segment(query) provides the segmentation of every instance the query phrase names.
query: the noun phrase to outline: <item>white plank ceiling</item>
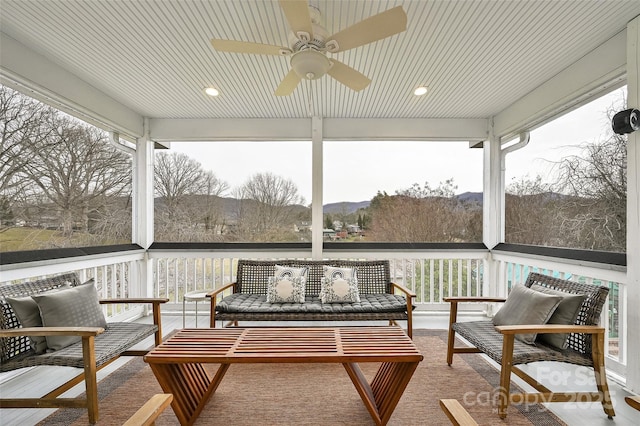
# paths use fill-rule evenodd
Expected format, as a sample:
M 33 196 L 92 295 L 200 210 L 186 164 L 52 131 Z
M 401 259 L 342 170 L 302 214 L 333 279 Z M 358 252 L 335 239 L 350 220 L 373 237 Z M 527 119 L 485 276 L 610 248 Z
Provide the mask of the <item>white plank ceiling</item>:
M 365 0 L 340 1 L 310 0 L 321 12 L 330 35 L 372 15 L 401 4 L 408 15 L 408 30 L 400 35 L 331 56 L 359 70 L 373 80 L 370 86 L 357 94 L 327 76 L 313 82 L 303 82 L 290 97 L 277 97 L 272 94 L 289 69 L 288 57 L 218 53 L 210 46 L 210 38 L 232 39 L 287 46 L 288 26 L 277 1 L 115 0 L 0 0 L 0 31 L 51 60 L 140 114 L 155 118 L 304 118 L 312 115 L 333 118 L 485 118 L 499 112 L 625 28 L 626 23 L 640 12 L 640 0 L 427 0 L 423 1 Z M 203 87 L 216 86 L 222 94 L 214 99 L 203 94 Z M 419 98 L 411 94 L 418 85 L 428 85 L 430 93 Z

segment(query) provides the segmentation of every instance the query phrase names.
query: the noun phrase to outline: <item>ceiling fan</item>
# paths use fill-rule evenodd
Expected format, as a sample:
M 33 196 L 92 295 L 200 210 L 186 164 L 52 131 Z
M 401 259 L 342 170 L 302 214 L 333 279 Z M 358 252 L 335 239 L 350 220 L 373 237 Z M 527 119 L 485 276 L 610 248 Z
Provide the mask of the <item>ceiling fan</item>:
M 320 13 L 318 9 L 311 6 L 304 0 L 280 0 L 279 2 L 291 30 L 289 37 L 290 47 L 286 47 L 234 40 L 212 39 L 211 43 L 217 51 L 227 52 L 287 56 L 291 56 L 290 63 L 291 69 L 281 82 L 274 94 L 278 96 L 286 96 L 293 92 L 302 79 L 314 80 L 328 74 L 339 82 L 355 91 L 360 91 L 368 86 L 371 80 L 360 72 L 341 62 L 327 57 L 327 53 L 337 53 L 380 40 L 406 30 L 407 17 L 401 5 L 365 19 L 330 36 L 320 22 Z

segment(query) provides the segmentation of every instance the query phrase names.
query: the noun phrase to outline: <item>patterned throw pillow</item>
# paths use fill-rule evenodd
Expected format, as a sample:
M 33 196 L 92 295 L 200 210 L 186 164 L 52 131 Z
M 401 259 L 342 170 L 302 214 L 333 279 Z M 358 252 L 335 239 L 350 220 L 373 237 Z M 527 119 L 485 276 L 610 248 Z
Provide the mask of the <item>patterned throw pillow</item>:
M 322 303 L 349 303 L 360 302 L 357 278 L 357 272 L 356 268 L 341 268 L 328 266 L 324 266 L 323 271 L 324 275 L 321 281 L 321 285 L 320 298 Z
M 275 265 L 275 274 L 274 274 L 276 278 L 281 278 L 286 277 L 288 278 L 301 277 L 306 279 L 308 271 L 307 267 L 298 268 L 292 267 L 287 266 Z
M 305 303 L 305 289 L 306 279 L 300 276 L 292 277 L 275 277 L 269 277 L 267 289 L 267 303 Z
M 275 271 L 274 276 L 269 278 L 267 289 L 267 303 L 305 303 L 306 278 L 308 271 L 307 267 L 300 268 L 288 267 L 290 266 L 275 265 Z

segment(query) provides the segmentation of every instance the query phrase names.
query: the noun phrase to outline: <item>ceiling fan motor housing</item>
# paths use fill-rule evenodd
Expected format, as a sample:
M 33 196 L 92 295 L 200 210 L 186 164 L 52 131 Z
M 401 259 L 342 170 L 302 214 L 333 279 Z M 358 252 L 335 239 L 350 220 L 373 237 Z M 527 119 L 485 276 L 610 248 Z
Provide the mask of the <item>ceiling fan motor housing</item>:
M 291 67 L 300 78 L 311 80 L 314 80 L 319 78 L 326 74 L 331 66 L 330 62 L 324 54 L 312 49 L 307 49 L 294 54 L 291 59 Z

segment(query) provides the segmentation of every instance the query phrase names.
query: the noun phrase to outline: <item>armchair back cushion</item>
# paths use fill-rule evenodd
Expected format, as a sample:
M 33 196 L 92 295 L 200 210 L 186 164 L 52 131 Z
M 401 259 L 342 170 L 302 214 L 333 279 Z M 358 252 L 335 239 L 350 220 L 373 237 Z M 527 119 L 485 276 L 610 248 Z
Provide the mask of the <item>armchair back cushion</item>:
M 9 297 L 23 297 L 55 290 L 65 286 L 69 286 L 73 287 L 81 284 L 78 275 L 73 273 L 54 276 L 49 278 L 22 283 L 14 284 L 9 284 L 0 286 L 0 329 L 8 329 L 19 328 L 21 324 L 15 312 L 6 299 Z M 27 352 L 32 351 L 32 340 L 27 336 L 0 338 L 0 362 L 3 363 L 9 359 L 23 355 Z
M 506 301 L 503 306 L 496 314 L 493 319 L 493 324 L 497 326 L 502 325 L 539 325 L 546 324 L 558 306 L 562 299 L 560 296 L 547 294 L 535 291 L 521 285 L 516 285 L 512 289 Z M 516 334 L 516 338 L 528 344 L 535 344 L 536 333 L 528 333 L 526 334 Z
M 530 288 L 535 285 L 565 293 L 583 295 L 584 298 L 576 317 L 574 324 L 579 325 L 598 325 L 600 320 L 601 313 L 609 292 L 609 287 L 600 286 L 561 279 L 552 277 L 537 273 L 532 272 L 528 276 L 525 286 Z M 591 334 L 583 333 L 570 333 L 566 341 L 566 348 L 580 353 L 586 356 L 590 357 L 592 352 L 592 338 Z
M 98 300 L 97 290 L 92 279 L 91 281 L 79 286 L 61 291 L 32 296 L 38 305 L 44 327 L 107 327 L 107 323 Z M 82 340 L 79 336 L 54 336 L 46 336 L 47 347 L 52 350 L 58 350 Z

